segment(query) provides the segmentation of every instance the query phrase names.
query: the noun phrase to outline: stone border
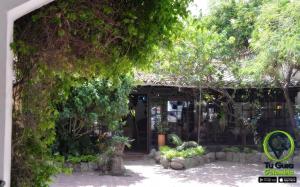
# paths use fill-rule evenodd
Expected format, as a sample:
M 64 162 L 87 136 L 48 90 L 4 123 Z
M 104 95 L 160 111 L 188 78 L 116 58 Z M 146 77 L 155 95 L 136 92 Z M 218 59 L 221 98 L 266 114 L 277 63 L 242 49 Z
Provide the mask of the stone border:
M 66 162 L 65 165 L 65 167 L 70 168 L 74 169 L 73 170 L 73 172 L 91 172 L 99 169 L 97 162 L 86 162 L 74 163 Z
M 163 168 L 167 169 L 169 168 L 177 170 L 181 170 L 195 167 L 216 161 L 225 161 L 243 163 L 262 163 L 267 162 L 269 161 L 265 154 L 262 153 L 257 151 L 254 151 L 250 153 L 238 152 L 210 152 L 206 154 L 201 156 L 197 156 L 189 158 L 173 158 L 172 160 L 168 160 L 165 156 L 161 156 L 160 152 L 158 150 L 157 152 L 151 151 L 151 152 L 149 156 L 155 160 L 155 161 L 163 166 Z M 299 164 L 300 162 L 300 157 L 299 153 L 295 152 L 294 156 L 289 160 L 290 162 L 294 161 L 294 164 Z
M 108 175 L 117 176 L 124 175 L 126 171 L 126 169 L 124 166 L 123 158 L 121 157 L 112 157 L 112 161 L 109 163 L 112 165 L 108 166 L 101 164 L 100 165 L 98 161 L 83 162 L 77 163 L 65 162 L 64 166 L 67 168 L 71 168 L 72 170 L 72 172 L 92 172 L 96 171 L 99 172 L 100 175 Z

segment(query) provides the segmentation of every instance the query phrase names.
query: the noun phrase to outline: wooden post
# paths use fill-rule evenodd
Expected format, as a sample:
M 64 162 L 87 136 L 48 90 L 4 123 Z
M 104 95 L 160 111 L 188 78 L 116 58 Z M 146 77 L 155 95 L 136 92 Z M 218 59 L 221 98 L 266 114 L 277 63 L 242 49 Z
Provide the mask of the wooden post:
M 199 97 L 197 105 L 198 111 L 197 109 L 198 113 L 197 111 L 198 118 L 198 122 L 197 137 L 197 141 L 199 145 L 200 141 L 200 131 L 202 116 L 202 111 L 201 113 L 202 107 L 202 89 L 200 85 L 198 86 L 199 90 Z

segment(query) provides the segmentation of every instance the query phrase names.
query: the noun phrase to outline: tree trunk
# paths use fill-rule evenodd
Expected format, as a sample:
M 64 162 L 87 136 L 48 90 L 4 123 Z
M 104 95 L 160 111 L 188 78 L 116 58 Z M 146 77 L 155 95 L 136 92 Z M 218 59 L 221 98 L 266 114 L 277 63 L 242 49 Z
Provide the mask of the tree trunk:
M 295 119 L 294 118 L 294 109 L 293 104 L 290 98 L 289 93 L 288 86 L 287 84 L 282 87 L 284 95 L 286 102 L 287 107 L 289 115 L 289 117 L 291 125 L 292 128 L 294 133 L 295 133 L 295 137 L 297 135 L 296 132 L 296 128 L 297 128 Z
M 293 67 L 289 67 L 287 73 L 287 74 L 285 78 L 285 83 L 281 85 L 284 95 L 286 102 L 287 107 L 288 109 L 289 117 L 292 129 L 297 140 L 298 135 L 297 133 L 297 129 L 296 122 L 294 118 L 294 108 L 293 103 L 289 95 L 289 86 L 291 82 L 291 80 L 293 76 Z M 278 78 L 277 80 L 279 80 Z
M 241 134 L 242 140 L 242 144 L 245 148 L 247 141 L 246 142 L 247 139 L 247 133 L 243 131 L 245 131 L 245 129 L 242 129 Z
M 197 141 L 199 145 L 200 143 L 200 131 L 202 116 L 201 108 L 202 102 L 202 90 L 200 86 L 198 86 L 199 90 L 199 96 L 197 108 L 198 114 L 198 121 L 197 136 Z

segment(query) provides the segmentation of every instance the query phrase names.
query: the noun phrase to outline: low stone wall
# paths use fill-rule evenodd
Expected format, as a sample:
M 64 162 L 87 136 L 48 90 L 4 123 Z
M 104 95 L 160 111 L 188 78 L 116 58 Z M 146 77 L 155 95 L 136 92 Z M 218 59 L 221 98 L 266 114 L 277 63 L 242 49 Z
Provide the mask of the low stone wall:
M 65 167 L 72 168 L 73 170 L 73 172 L 89 172 L 93 171 L 98 170 L 98 164 L 95 162 L 83 162 L 79 163 L 67 163 L 66 162 Z
M 91 172 L 96 171 L 100 173 L 98 174 L 105 175 L 124 175 L 126 170 L 125 169 L 122 157 L 112 157 L 111 161 L 109 166 L 104 164 L 100 164 L 96 161 L 86 162 L 75 163 L 71 163 L 69 162 L 65 163 L 65 167 L 70 168 L 72 168 L 72 171 L 75 172 Z
M 181 170 L 199 166 L 208 163 L 216 161 L 227 161 L 231 162 L 248 163 L 262 163 L 267 162 L 269 161 L 265 155 L 265 154 L 255 151 L 251 153 L 235 152 L 210 152 L 202 156 L 197 156 L 190 158 L 174 158 L 170 160 L 169 160 L 164 156 L 161 155 L 160 152 L 155 152 L 152 157 L 153 158 L 155 159 L 156 163 L 160 163 L 165 169 L 172 168 L 170 169 Z M 289 160 L 291 162 L 297 165 L 298 163 L 300 166 L 300 157 L 299 152 L 295 152 L 294 157 Z

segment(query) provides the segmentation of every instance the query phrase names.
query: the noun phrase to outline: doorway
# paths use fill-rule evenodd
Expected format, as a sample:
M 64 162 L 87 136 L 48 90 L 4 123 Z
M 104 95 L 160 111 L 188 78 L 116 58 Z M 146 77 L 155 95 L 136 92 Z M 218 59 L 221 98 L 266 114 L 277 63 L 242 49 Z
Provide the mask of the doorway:
M 130 112 L 127 119 L 126 124 L 124 128 L 124 135 L 130 137 L 128 138 L 133 139 L 133 140 L 131 148 L 126 151 L 140 152 L 145 153 L 148 151 L 148 125 L 147 120 L 148 122 L 147 113 L 147 96 L 145 95 L 132 95 L 130 98 Z

